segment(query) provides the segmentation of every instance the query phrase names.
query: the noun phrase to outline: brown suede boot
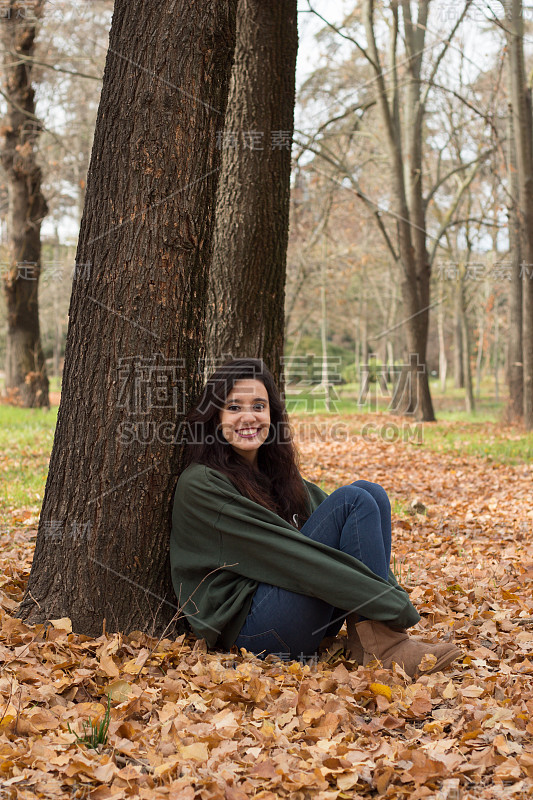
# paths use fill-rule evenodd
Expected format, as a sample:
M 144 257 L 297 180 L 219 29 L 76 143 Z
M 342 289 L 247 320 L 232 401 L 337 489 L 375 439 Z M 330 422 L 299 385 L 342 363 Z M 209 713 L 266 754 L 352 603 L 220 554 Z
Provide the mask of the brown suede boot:
M 409 637 L 405 630 L 394 630 L 385 624 L 374 620 L 359 622 L 356 626 L 364 651 L 363 665 L 366 666 L 372 659 L 377 658 L 382 662 L 384 668 L 390 668 L 395 661 L 411 677 L 415 677 L 418 673 L 429 674 L 443 669 L 463 654 L 453 643 L 437 643 L 433 644 Z M 435 664 L 428 669 L 420 670 L 419 665 L 425 655 L 434 655 L 437 659 Z

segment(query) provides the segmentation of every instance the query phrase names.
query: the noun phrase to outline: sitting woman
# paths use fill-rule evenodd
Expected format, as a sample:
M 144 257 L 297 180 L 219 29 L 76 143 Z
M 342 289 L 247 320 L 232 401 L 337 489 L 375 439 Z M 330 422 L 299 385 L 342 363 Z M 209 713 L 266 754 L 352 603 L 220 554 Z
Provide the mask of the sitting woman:
M 391 515 L 389 499 L 381 486 L 361 479 L 329 494 L 301 477 L 285 406 L 271 373 L 260 359 L 235 359 L 218 368 L 207 382 L 199 402 L 187 419 L 190 438 L 185 451 L 185 468 L 179 478 L 174 497 L 170 551 L 173 585 L 180 605 L 195 634 L 212 646 L 228 649 L 234 644 L 262 657 L 272 653 L 288 659 L 313 656 L 324 638 L 336 635 L 346 620 L 348 636 L 347 647 L 351 658 L 364 665 L 376 657 L 388 668 L 395 661 L 413 678 L 424 656 L 424 672 L 441 670 L 462 654 L 452 643 L 429 643 L 409 637 L 405 629 L 417 623 L 420 617 L 389 568 L 391 552 Z

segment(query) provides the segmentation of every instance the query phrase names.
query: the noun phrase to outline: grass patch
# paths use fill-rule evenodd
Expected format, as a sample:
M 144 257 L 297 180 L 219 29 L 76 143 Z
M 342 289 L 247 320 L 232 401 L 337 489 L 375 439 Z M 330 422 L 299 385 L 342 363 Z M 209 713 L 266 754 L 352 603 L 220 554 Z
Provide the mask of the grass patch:
M 13 510 L 25 507 L 38 511 L 42 502 L 57 419 L 57 407 L 52 407 L 50 411 L 43 409 L 28 409 L 0 404 L 0 471 L 2 477 L 0 495 L 0 525 L 11 521 Z
M 396 498 L 393 498 L 391 504 L 391 509 L 393 517 L 396 516 L 410 516 L 411 512 L 410 511 L 409 503 L 406 501 L 400 500 Z
M 107 742 L 110 717 L 110 708 L 111 696 L 108 695 L 107 709 L 103 718 L 99 724 L 91 719 L 88 723 L 85 719 L 83 722 L 83 735 L 79 736 L 76 732 L 71 730 L 69 722 L 68 729 L 70 733 L 74 733 L 78 742 L 90 748 L 97 749 L 99 745 L 105 745 Z
M 422 446 L 432 451 L 451 454 L 470 455 L 481 457 L 499 464 L 517 464 L 530 462 L 533 458 L 533 432 L 528 432 L 512 427 L 502 427 L 487 420 L 483 421 L 452 420 L 448 423 L 424 423 L 422 429 Z

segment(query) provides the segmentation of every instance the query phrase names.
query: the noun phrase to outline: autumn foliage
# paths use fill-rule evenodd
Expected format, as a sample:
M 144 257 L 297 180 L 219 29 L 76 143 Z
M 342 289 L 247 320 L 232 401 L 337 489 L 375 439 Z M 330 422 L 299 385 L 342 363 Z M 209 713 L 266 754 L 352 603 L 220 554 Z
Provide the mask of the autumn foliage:
M 476 457 L 434 453 L 420 444 L 374 440 L 300 442 L 304 475 L 329 490 L 362 477 L 381 483 L 393 499 L 394 568 L 423 617 L 417 628 L 436 638 L 453 636 L 466 655 L 445 672 L 423 676 L 413 683 L 398 669 L 363 668 L 338 656 L 332 660 L 283 661 L 271 656 L 263 661 L 245 652 L 207 652 L 204 644 L 188 636 L 158 641 L 142 633 L 103 635 L 96 639 L 70 633 L 70 620 L 54 620 L 47 626 L 29 627 L 13 616 L 28 574 L 36 529 L 36 516 L 20 508 L 1 542 L 0 615 L 0 797 L 173 798 L 182 800 L 313 799 L 372 797 L 402 798 L 529 797 L 533 776 L 533 641 L 531 464 L 501 465 Z M 93 749 L 79 741 L 85 726 L 103 719 L 110 694 L 111 708 L 107 741 Z

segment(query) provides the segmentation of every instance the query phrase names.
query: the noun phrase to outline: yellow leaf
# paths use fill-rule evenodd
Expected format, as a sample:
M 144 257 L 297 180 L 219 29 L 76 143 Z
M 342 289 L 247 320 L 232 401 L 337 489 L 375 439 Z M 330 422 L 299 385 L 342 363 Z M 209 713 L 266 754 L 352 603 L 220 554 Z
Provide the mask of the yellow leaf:
M 430 653 L 426 653 L 423 657 L 419 665 L 420 672 L 429 671 L 435 666 L 437 661 L 437 657 L 435 655 Z
M 68 632 L 72 632 L 72 623 L 70 618 L 66 617 L 57 619 L 49 620 L 54 628 Z
M 119 676 L 119 671 L 113 659 L 110 655 L 104 653 L 100 658 L 100 669 L 103 673 L 109 677 L 115 678 Z
M 16 715 L 8 714 L 6 714 L 3 718 L 0 723 L 0 728 L 6 727 L 14 720 Z
M 123 680 L 116 680 L 108 685 L 106 693 L 110 695 L 112 700 L 119 702 L 123 702 L 133 695 L 134 693 L 130 684 Z
M 154 775 L 159 777 L 172 771 L 180 762 L 182 758 L 173 758 L 173 759 L 163 763 L 155 767 L 153 771 Z
M 384 697 L 390 702 L 392 698 L 392 692 L 391 688 L 386 685 L 378 683 L 372 683 L 369 688 L 370 688 L 372 692 L 376 695 L 380 695 Z
M 123 665 L 122 671 L 128 674 L 137 674 L 142 670 L 142 665 L 138 664 L 136 659 L 131 659 Z
M 178 747 L 179 753 L 183 759 L 190 759 L 200 761 L 207 761 L 208 757 L 208 749 L 205 743 L 196 742 L 190 745 L 183 745 Z
M 442 697 L 446 699 L 454 699 L 457 695 L 457 691 L 454 686 L 453 681 L 449 681 L 449 682 L 445 688 L 442 693 Z
M 302 715 L 302 720 L 307 724 L 308 724 L 319 718 L 325 714 L 324 709 L 311 708 L 304 711 Z
M 477 698 L 483 695 L 485 691 L 485 687 L 474 685 L 469 685 L 461 688 L 461 695 L 464 697 Z
M 336 780 L 338 788 L 342 791 L 350 790 L 358 783 L 359 777 L 357 773 L 347 773 L 336 776 Z

